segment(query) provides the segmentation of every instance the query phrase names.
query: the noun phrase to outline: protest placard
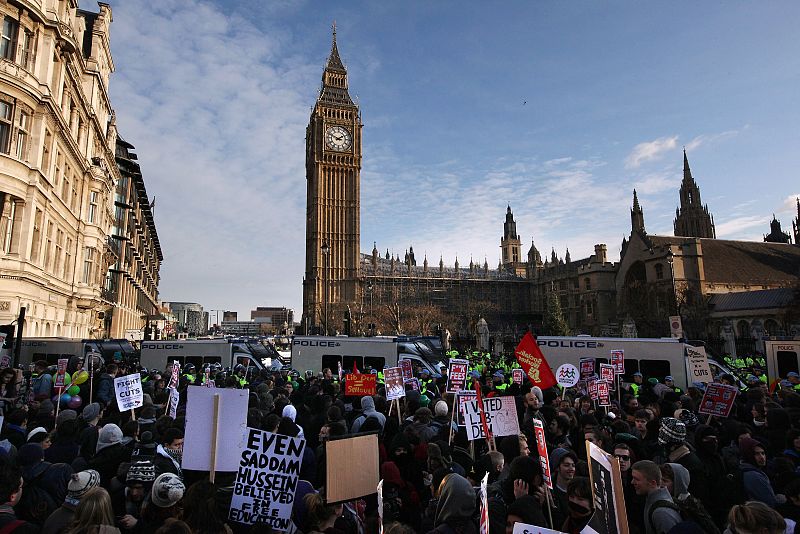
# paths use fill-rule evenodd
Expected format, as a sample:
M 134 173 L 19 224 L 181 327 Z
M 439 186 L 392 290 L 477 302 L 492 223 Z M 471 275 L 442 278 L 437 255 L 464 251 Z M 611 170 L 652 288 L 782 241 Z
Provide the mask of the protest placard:
M 591 484 L 593 492 L 594 512 L 588 524 L 581 532 L 589 534 L 628 534 L 628 526 L 620 468 L 617 460 L 612 456 L 590 442 L 586 440 L 587 454 Z
M 405 396 L 405 389 L 401 367 L 392 367 L 384 369 L 384 376 L 386 395 L 387 400 L 392 401 L 401 398 Z
M 587 392 L 590 397 L 593 401 L 598 399 L 598 380 L 592 377 L 587 379 Z
M 496 436 L 519 435 L 519 425 L 514 397 L 505 396 L 482 399 L 487 424 L 492 435 Z M 478 398 L 464 403 L 465 424 L 469 441 L 486 438 L 482 425 L 478 407 Z
M 305 443 L 305 439 L 277 434 L 258 429 L 247 427 L 243 446 L 239 451 L 240 458 L 232 496 L 229 517 L 232 521 L 251 525 L 256 524 L 269 525 L 276 531 L 285 532 L 290 530 L 292 508 L 297 488 Z
M 182 465 L 184 469 L 211 471 L 212 449 L 216 443 L 216 471 L 227 472 L 237 471 L 246 427 L 249 395 L 249 390 L 218 388 L 208 388 L 201 386 L 189 386 L 187 390 L 186 425 Z M 224 420 L 224 432 L 213 433 L 214 396 L 219 396 L 219 412 Z
M 561 531 L 558 531 L 523 523 L 516 522 L 518 523 L 514 523 L 513 534 L 565 534 Z
M 587 378 L 593 376 L 595 373 L 595 358 L 580 358 L 580 378 Z
M 179 381 L 180 363 L 174 359 L 171 369 L 170 382 L 169 380 L 168 388 L 177 388 Z
M 466 380 L 468 368 L 468 361 L 464 359 L 457 359 L 451 358 L 449 361 L 446 392 L 452 394 L 458 393 L 460 391 L 466 389 Z
M 370 373 L 351 373 L 346 376 L 345 383 L 345 396 L 364 396 L 375 395 L 376 393 L 377 376 Z
M 558 384 L 566 388 L 575 386 L 578 382 L 579 379 L 578 368 L 571 364 L 567 363 L 561 365 L 557 370 L 556 376 Z
M 54 380 L 53 386 L 56 388 L 65 388 L 65 379 L 66 371 L 69 359 L 58 359 L 57 366 L 57 373 Z
M 615 377 L 614 366 L 610 364 L 600 364 L 600 380 L 610 385 L 614 383 Z
M 141 382 L 141 378 L 139 373 L 135 373 L 128 375 L 115 378 L 114 382 L 116 398 L 120 413 L 121 412 L 134 409 L 140 407 L 143 403 L 144 395 Z
M 12 361 L 11 355 L 9 349 L 3 348 L 4 346 L 7 335 L 4 331 L 0 335 L 0 368 L 7 368 L 11 367 Z
M 690 384 L 695 382 L 708 383 L 712 382 L 714 378 L 708 361 L 706 352 L 704 347 L 692 347 L 687 345 L 685 350 L 688 361 L 689 373 L 690 375 L 688 380 Z
M 413 390 L 416 391 L 420 391 L 419 379 L 415 378 L 410 378 L 412 379 L 408 379 L 404 380 L 404 384 L 408 386 Z
M 611 358 L 611 364 L 614 368 L 615 374 L 625 374 L 624 363 L 624 350 L 611 350 L 610 354 Z
M 522 369 L 518 369 L 514 368 L 516 369 L 512 369 L 512 382 L 515 384 L 522 384 L 523 382 L 524 372 Z
M 730 386 L 717 383 L 709 383 L 699 406 L 698 413 L 712 416 L 725 417 L 729 416 L 737 394 L 737 390 L 734 386 Z
M 553 486 L 552 478 L 550 469 L 549 458 L 544 428 L 542 421 L 535 418 L 532 420 L 534 427 L 534 431 L 537 447 L 538 454 L 542 470 L 544 480 L 548 487 L 552 490 Z
M 177 410 L 179 402 L 180 397 L 177 388 L 173 388 L 169 390 L 170 393 L 168 407 L 168 415 L 173 419 L 177 419 Z
M 375 493 L 379 478 L 379 451 L 377 434 L 373 434 L 337 439 L 331 439 L 326 443 L 325 450 L 326 481 L 325 485 L 326 493 L 326 503 L 331 504 L 353 500 Z
M 601 380 L 596 382 L 597 386 L 597 398 L 599 406 L 611 406 L 610 395 L 610 388 L 609 383 Z
M 489 473 L 487 472 L 481 480 L 479 493 L 480 495 L 479 518 L 480 516 L 479 525 L 479 530 L 480 534 L 489 534 L 489 519 L 488 496 L 488 479 Z
M 414 378 L 413 373 L 413 364 L 411 360 L 406 359 L 402 359 L 400 362 L 400 367 L 401 367 L 404 380 L 406 380 Z
M 465 426 L 465 406 L 467 402 L 474 401 L 477 397 L 477 393 L 472 390 L 462 390 L 457 394 L 458 412 L 458 420 L 457 424 L 460 426 Z

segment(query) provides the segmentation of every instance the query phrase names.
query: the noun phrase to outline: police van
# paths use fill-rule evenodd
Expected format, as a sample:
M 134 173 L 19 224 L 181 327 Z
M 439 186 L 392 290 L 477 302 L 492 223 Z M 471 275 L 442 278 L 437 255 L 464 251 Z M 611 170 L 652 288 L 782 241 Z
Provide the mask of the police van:
M 764 340 L 767 369 L 767 375 L 770 383 L 776 379 L 785 379 L 790 372 L 800 373 L 800 339 L 773 340 Z
M 21 342 L 19 365 L 26 366 L 38 360 L 44 360 L 51 365 L 56 365 L 59 359 L 69 359 L 75 356 L 83 357 L 90 352 L 99 352 L 104 362 L 108 362 L 116 360 L 129 361 L 135 358 L 136 350 L 128 339 L 75 339 L 63 337 L 42 337 L 40 338 L 23 338 Z
M 233 368 L 238 364 L 259 369 L 269 365 L 262 362 L 261 353 L 255 354 L 247 341 L 223 339 L 197 340 L 190 340 L 153 341 L 146 341 L 141 343 L 140 365 L 149 369 L 163 370 L 174 361 L 178 361 L 182 367 L 189 363 L 194 364 L 197 369 L 201 369 L 204 364 L 218 363 L 225 367 Z

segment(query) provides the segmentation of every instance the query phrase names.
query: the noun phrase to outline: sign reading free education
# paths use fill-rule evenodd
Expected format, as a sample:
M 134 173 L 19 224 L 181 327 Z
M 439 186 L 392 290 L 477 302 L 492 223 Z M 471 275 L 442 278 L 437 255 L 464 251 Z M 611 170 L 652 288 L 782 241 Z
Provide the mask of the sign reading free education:
M 251 525 L 257 523 L 271 525 L 274 530 L 284 532 L 289 530 L 291 525 L 291 513 L 298 483 L 305 440 L 247 427 L 234 487 L 229 516 L 232 521 Z
M 499 436 L 518 435 L 520 431 L 514 396 L 506 396 L 482 399 L 487 424 L 492 435 Z M 464 403 L 464 411 L 467 434 L 469 441 L 486 438 L 480 416 L 477 399 Z
M 132 374 L 120 377 L 114 379 L 114 383 L 117 402 L 120 412 L 134 409 L 143 405 L 143 391 L 141 382 L 141 378 L 139 373 Z
M 376 393 L 377 376 L 375 374 L 365 373 L 351 373 L 346 376 L 345 383 L 345 396 L 364 396 L 375 395 Z
M 458 393 L 460 391 L 466 389 L 466 379 L 468 368 L 468 361 L 464 359 L 451 359 L 449 361 L 449 366 L 446 392 L 452 394 Z
M 698 413 L 708 415 L 723 417 L 728 417 L 730 413 L 738 391 L 735 387 L 717 383 L 708 384 L 704 395 L 698 409 Z

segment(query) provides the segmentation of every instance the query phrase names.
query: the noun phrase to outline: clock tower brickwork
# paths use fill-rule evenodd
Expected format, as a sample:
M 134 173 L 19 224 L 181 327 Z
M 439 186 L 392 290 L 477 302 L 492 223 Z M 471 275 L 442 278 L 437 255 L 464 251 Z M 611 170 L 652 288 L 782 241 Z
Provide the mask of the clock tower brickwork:
M 356 302 L 358 293 L 360 228 L 360 175 L 362 152 L 360 111 L 349 95 L 347 71 L 339 56 L 334 27 L 332 47 L 322 78 L 322 85 L 306 131 L 306 168 L 307 190 L 306 227 L 306 262 L 303 286 L 303 312 L 305 325 L 319 331 L 324 330 L 326 322 L 330 324 L 330 332 L 341 316 L 344 306 Z M 323 315 L 327 285 L 328 321 Z

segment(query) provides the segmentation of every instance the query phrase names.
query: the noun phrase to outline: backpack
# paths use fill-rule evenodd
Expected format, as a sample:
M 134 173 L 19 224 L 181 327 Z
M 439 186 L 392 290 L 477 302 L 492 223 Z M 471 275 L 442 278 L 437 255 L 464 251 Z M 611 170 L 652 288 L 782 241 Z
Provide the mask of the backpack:
M 60 507 L 60 503 L 56 502 L 51 494 L 41 487 L 40 483 L 41 479 L 46 472 L 46 470 L 39 475 L 31 479 L 24 479 L 24 489 L 17 508 L 19 518 L 35 523 L 39 525 L 43 525 L 45 521 L 53 511 Z
M 661 508 L 669 508 L 678 512 L 683 521 L 691 522 L 695 524 L 708 534 L 720 534 L 720 531 L 713 520 L 700 501 L 691 495 L 675 502 L 666 500 L 656 501 L 651 508 L 649 514 L 649 524 L 651 529 L 655 532 L 655 527 L 653 521 L 653 516 L 656 509 Z

